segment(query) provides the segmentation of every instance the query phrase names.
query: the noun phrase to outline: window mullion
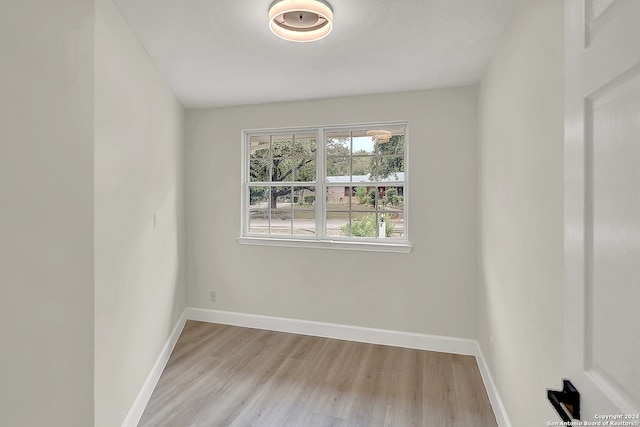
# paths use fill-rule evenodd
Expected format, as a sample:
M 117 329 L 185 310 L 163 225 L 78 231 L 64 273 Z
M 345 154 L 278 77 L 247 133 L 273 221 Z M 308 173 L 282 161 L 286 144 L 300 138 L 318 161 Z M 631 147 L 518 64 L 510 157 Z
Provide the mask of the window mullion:
M 326 175 L 325 134 L 324 129 L 319 128 L 317 133 L 316 162 L 316 196 L 315 200 L 316 204 L 315 208 L 316 224 L 316 239 L 321 240 L 325 238 L 326 216 Z

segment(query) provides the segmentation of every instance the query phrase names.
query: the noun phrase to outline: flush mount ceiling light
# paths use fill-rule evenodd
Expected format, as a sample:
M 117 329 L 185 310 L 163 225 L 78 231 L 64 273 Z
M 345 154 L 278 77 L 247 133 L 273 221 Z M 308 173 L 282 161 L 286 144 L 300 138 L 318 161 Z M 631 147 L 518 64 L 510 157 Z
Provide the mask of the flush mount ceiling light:
M 332 31 L 333 15 L 331 6 L 323 0 L 276 0 L 271 5 L 269 11 L 269 25 L 272 32 L 276 35 L 286 40 L 298 42 L 309 42 L 319 40 L 328 35 Z
M 366 132 L 366 135 L 373 138 L 376 141 L 381 144 L 384 143 L 389 142 L 390 139 L 392 134 L 391 132 L 387 130 L 378 129 L 376 130 L 370 130 Z

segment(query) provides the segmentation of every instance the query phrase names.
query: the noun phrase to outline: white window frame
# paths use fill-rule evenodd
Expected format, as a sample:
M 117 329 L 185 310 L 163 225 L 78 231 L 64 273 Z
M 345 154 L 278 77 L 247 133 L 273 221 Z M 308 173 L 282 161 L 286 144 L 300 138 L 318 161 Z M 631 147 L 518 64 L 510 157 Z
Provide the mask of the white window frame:
M 242 130 L 242 139 L 241 160 L 241 226 L 240 235 L 237 239 L 240 244 L 264 246 L 278 246 L 300 248 L 315 248 L 399 253 L 409 253 L 413 247 L 409 240 L 409 173 L 408 169 L 409 149 L 409 127 L 406 121 L 398 122 L 379 122 L 341 125 Z M 330 132 L 343 131 L 353 131 L 365 129 L 382 129 L 391 127 L 404 127 L 404 179 L 403 184 L 404 190 L 404 239 L 390 239 L 351 237 L 325 236 L 327 215 L 325 203 L 328 184 L 326 180 L 326 140 L 325 135 Z M 293 134 L 299 133 L 316 133 L 316 180 L 308 183 L 316 187 L 315 195 L 316 236 L 276 235 L 249 234 L 249 187 L 251 183 L 249 177 L 250 136 L 258 135 Z

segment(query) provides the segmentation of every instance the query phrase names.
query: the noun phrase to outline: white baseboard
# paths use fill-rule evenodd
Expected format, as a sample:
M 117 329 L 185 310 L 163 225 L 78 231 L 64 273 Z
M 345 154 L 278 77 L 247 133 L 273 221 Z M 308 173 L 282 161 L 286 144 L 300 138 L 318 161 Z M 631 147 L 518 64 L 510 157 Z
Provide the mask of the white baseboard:
M 359 342 L 377 344 L 416 349 L 476 356 L 478 346 L 475 340 L 380 329 L 304 320 L 213 310 L 194 308 L 186 308 L 187 319 L 200 321 L 276 331 Z
M 492 376 L 479 344 L 476 341 L 476 359 L 483 381 L 499 427 L 512 427 L 511 423 Z
M 180 335 L 185 325 L 187 319 L 186 312 L 183 312 L 167 340 L 148 376 L 123 422 L 121 427 L 136 427 L 139 422 L 162 373 Z

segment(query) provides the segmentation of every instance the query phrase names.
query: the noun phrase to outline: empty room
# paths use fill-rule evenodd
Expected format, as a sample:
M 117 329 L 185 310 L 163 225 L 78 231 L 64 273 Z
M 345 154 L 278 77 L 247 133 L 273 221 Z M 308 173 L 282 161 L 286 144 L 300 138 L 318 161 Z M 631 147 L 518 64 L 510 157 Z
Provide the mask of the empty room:
M 0 425 L 14 427 L 394 426 L 525 427 L 572 425 L 640 426 L 640 167 L 640 26 L 639 0 L 4 0 L 0 1 Z

